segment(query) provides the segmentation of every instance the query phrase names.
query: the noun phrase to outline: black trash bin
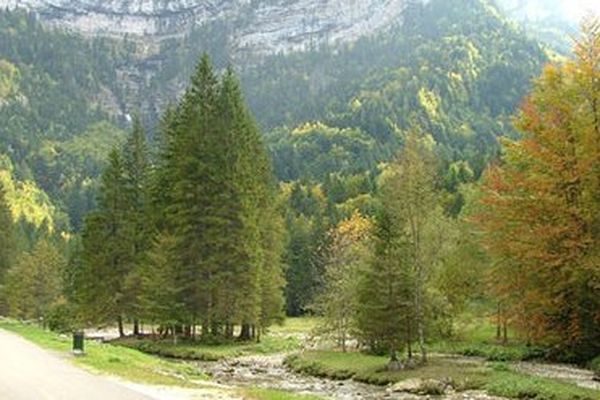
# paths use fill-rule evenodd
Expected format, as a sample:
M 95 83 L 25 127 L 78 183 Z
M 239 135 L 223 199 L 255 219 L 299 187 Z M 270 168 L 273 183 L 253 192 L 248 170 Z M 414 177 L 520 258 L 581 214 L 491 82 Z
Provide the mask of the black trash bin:
M 82 331 L 78 331 L 73 333 L 73 353 L 77 355 L 81 355 L 84 354 L 84 332 Z

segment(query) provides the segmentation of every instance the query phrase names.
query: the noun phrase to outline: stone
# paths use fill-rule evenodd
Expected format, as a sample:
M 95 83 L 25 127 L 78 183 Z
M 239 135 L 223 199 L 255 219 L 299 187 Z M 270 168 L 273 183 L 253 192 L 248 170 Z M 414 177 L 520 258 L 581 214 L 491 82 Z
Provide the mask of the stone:
M 414 378 L 410 379 L 407 379 L 396 383 L 389 388 L 389 392 L 400 392 L 411 393 L 415 394 L 419 392 L 422 384 L 423 380 L 419 378 Z
M 445 380 L 414 378 L 411 379 L 403 380 L 391 386 L 388 390 L 390 392 L 400 392 L 421 395 L 441 395 L 445 393 L 448 388 L 448 384 Z
M 0 0 L 0 9 L 22 8 L 36 13 L 42 21 L 50 25 L 81 33 L 111 36 L 149 36 L 157 39 L 183 36 L 193 27 L 216 21 L 237 21 L 229 42 L 241 52 L 257 55 L 304 50 L 327 43 L 331 44 L 356 41 L 359 37 L 373 34 L 400 22 L 407 0 L 284 0 L 259 2 L 250 0 Z

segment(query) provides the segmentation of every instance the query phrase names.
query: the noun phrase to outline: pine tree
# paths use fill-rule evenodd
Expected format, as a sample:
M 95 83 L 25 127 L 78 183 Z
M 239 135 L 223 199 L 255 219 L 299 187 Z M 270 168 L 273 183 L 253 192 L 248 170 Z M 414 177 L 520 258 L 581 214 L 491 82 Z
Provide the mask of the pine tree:
M 154 210 L 160 209 L 161 204 L 166 205 L 165 222 L 160 222 L 160 211 L 154 211 L 159 227 L 172 230 L 177 244 L 177 259 L 181 280 L 185 284 L 180 293 L 185 309 L 183 324 L 192 325 L 201 322 L 204 337 L 217 336 L 232 337 L 234 324 L 242 325 L 242 338 L 247 339 L 256 336 L 262 325 L 275 318 L 276 312 L 261 308 L 268 303 L 271 309 L 277 308 L 276 296 L 281 284 L 281 265 L 277 254 L 280 250 L 273 235 L 277 228 L 266 223 L 266 217 L 276 222 L 269 161 L 258 130 L 243 100 L 239 84 L 231 71 L 227 71 L 219 82 L 208 57 L 204 56 L 198 65 L 190 87 L 175 111 L 165 117 L 164 140 L 160 161 L 154 179 L 171 187 L 168 194 L 154 183 L 153 198 Z M 273 277 L 267 280 L 267 268 Z
M 102 176 L 98 199 L 98 209 L 86 218 L 82 239 L 83 250 L 82 259 L 82 270 L 77 273 L 77 296 L 81 316 L 85 323 L 104 323 L 117 320 L 120 335 L 124 335 L 123 318 L 127 310 L 126 278 L 131 270 L 133 263 L 133 252 L 131 246 L 132 233 L 128 218 L 130 201 L 123 158 L 116 148 L 109 154 L 109 165 Z
M 176 326 L 183 320 L 182 312 L 184 312 L 180 294 L 181 283 L 178 277 L 178 263 L 176 259 L 176 239 L 171 235 L 162 232 L 156 239 L 147 254 L 144 261 L 139 270 L 140 283 L 139 292 L 139 303 L 143 318 L 154 324 L 170 328 L 175 341 Z
M 411 354 L 410 345 L 413 339 L 414 321 L 413 301 L 414 297 L 414 276 L 410 265 L 407 261 L 407 254 L 409 250 L 409 244 L 404 231 L 405 220 L 398 220 L 385 205 L 377 216 L 373 235 L 374 251 L 371 262 L 364 271 L 358 286 L 358 311 L 357 326 L 361 337 L 374 351 L 386 351 L 390 356 L 390 369 L 398 369 L 400 366 L 397 352 L 403 350 L 408 346 L 409 355 Z
M 208 336 L 215 323 L 215 296 L 219 288 L 218 267 L 223 263 L 220 259 L 227 250 L 223 247 L 227 240 L 229 221 L 226 214 L 228 205 L 225 198 L 225 183 L 222 178 L 225 166 L 221 157 L 225 148 L 219 142 L 216 102 L 218 94 L 218 82 L 215 76 L 208 56 L 204 56 L 199 63 L 191 84 L 178 108 L 178 115 L 173 120 L 173 133 L 164 153 L 165 163 L 164 167 L 172 184 L 171 202 L 167 211 L 167 225 L 172 227 L 178 243 L 178 253 L 180 257 L 185 285 L 182 294 L 187 310 L 187 323 L 193 323 L 202 317 L 203 333 Z
M 152 231 L 152 226 L 147 223 L 150 211 L 149 204 L 149 158 L 145 134 L 139 117 L 135 117 L 132 132 L 123 149 L 124 176 L 127 193 L 127 229 L 130 234 L 128 239 L 131 252 L 131 265 L 127 268 L 129 273 L 125 276 L 124 301 L 124 306 L 126 314 L 134 318 L 134 335 L 139 334 L 139 324 L 135 314 L 139 312 L 137 301 L 137 293 L 140 285 L 138 272 L 141 267 L 145 251 L 149 248 Z
M 412 342 L 417 341 L 421 355 L 421 362 L 425 363 L 427 359 L 425 344 L 427 337 L 426 328 L 432 318 L 428 291 L 429 283 L 445 249 L 446 234 L 442 211 L 436 190 L 435 167 L 430 138 L 415 133 L 408 133 L 404 146 L 397 159 L 382 176 L 381 204 L 374 235 L 374 259 L 364 278 L 359 297 L 361 305 L 359 316 L 359 328 L 367 338 L 376 339 L 374 345 L 383 345 L 391 352 L 393 364 L 397 366 L 395 353 L 401 346 L 406 347 L 412 359 Z

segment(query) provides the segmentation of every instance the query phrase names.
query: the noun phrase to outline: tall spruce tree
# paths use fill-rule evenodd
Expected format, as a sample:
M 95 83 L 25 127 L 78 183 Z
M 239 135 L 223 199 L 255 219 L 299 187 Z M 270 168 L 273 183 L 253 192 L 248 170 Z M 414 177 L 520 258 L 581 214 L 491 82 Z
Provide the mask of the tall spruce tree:
M 414 311 L 413 307 L 414 289 L 414 276 L 411 266 L 408 262 L 409 244 L 405 231 L 406 220 L 396 215 L 394 203 L 397 194 L 390 190 L 385 190 L 382 201 L 382 206 L 375 220 L 373 236 L 373 246 L 374 252 L 370 263 L 364 271 L 358 286 L 358 307 L 357 326 L 362 338 L 374 351 L 386 351 L 390 356 L 390 369 L 398 369 L 400 366 L 397 352 L 408 348 L 409 358 L 412 354 L 410 347 L 414 336 Z
M 171 183 L 172 191 L 169 195 L 170 203 L 167 207 L 167 226 L 171 226 L 176 238 L 181 266 L 179 274 L 181 281 L 185 284 L 182 290 L 183 300 L 187 310 L 186 322 L 194 324 L 201 318 L 205 335 L 209 335 L 215 320 L 214 297 L 218 289 L 217 267 L 221 262 L 218 256 L 225 252 L 221 244 L 225 241 L 227 220 L 222 218 L 227 206 L 220 197 L 223 181 L 219 175 L 223 172 L 218 166 L 224 164 L 219 160 L 216 100 L 218 95 L 218 82 L 208 57 L 204 56 L 198 66 L 190 86 L 179 105 L 176 116 L 172 121 L 172 136 L 168 142 L 164 155 L 165 161 L 163 167 Z
M 125 313 L 134 319 L 134 334 L 139 334 L 139 325 L 137 317 L 139 310 L 137 300 L 140 283 L 140 276 L 139 271 L 142 266 L 145 251 L 150 247 L 150 242 L 152 227 L 147 221 L 149 214 L 149 156 L 144 129 L 139 118 L 135 116 L 133 124 L 133 129 L 123 149 L 124 176 L 127 190 L 127 218 L 128 230 L 131 235 L 128 239 L 131 252 L 131 264 L 125 277 L 124 302 Z
M 87 216 L 82 236 L 83 249 L 81 270 L 76 274 L 77 300 L 81 316 L 84 322 L 98 324 L 117 320 L 120 335 L 124 335 L 123 320 L 126 310 L 125 280 L 131 269 L 133 252 L 130 245 L 132 234 L 129 219 L 129 198 L 123 158 L 118 150 L 114 149 L 109 156 L 109 164 L 102 177 L 98 198 L 98 209 Z
M 180 293 L 185 310 L 181 323 L 185 325 L 200 323 L 204 337 L 217 336 L 232 337 L 234 324 L 242 325 L 241 338 L 248 339 L 256 335 L 260 327 L 277 318 L 282 282 L 279 256 L 280 248 L 274 235 L 278 234 L 274 204 L 274 192 L 268 156 L 255 123 L 243 100 L 239 84 L 231 71 L 227 71 L 219 81 L 214 72 L 209 58 L 205 55 L 201 59 L 189 88 L 177 108 L 164 118 L 163 146 L 154 181 L 166 183 L 171 190 L 167 193 L 155 183 L 153 193 L 153 208 L 158 227 L 172 230 L 176 242 L 177 264 L 177 279 L 182 285 Z M 161 221 L 161 203 L 164 208 L 165 221 Z

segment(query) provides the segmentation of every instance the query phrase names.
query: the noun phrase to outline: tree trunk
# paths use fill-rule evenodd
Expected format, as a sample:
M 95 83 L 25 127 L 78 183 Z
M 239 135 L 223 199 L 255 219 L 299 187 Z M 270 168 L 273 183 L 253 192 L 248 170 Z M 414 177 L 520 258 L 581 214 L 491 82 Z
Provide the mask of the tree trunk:
M 251 335 L 251 328 L 250 324 L 242 324 L 241 331 L 239 336 L 239 340 L 246 341 L 250 340 L 252 338 Z
M 507 325 L 507 323 L 506 318 L 503 322 L 503 344 L 507 344 L 508 342 Z
M 421 361 L 424 365 L 427 361 L 427 354 L 425 344 L 424 314 L 423 297 L 424 282 L 423 269 L 419 261 L 417 277 L 418 275 L 418 279 L 417 286 L 415 293 L 416 297 L 416 301 L 417 331 L 419 349 L 421 354 Z
M 192 317 L 192 340 L 195 341 L 196 339 L 196 317 L 195 313 Z
M 390 362 L 397 362 L 398 360 L 397 353 L 395 349 L 390 349 Z
M 402 365 L 399 361 L 398 359 L 396 350 L 392 347 L 390 350 L 390 360 L 388 364 L 387 370 L 390 371 L 398 371 L 402 369 Z
M 222 336 L 222 328 L 220 324 L 218 322 L 214 321 L 213 321 L 211 325 L 211 336 L 217 338 Z
M 122 338 L 125 336 L 123 324 L 123 320 L 121 316 L 120 315 L 117 319 L 119 336 Z
M 418 333 L 419 335 L 419 346 L 421 354 L 421 361 L 424 365 L 427 361 L 427 353 L 425 344 L 425 340 L 423 322 L 419 321 Z
M 501 307 L 500 303 L 498 303 L 497 310 L 497 319 L 496 336 L 496 340 L 499 342 L 501 339 L 501 326 L 502 322 L 501 313 Z
M 406 324 L 406 340 L 408 359 L 412 361 L 413 356 L 412 345 L 412 333 L 410 321 Z
M 133 335 L 135 336 L 139 336 L 140 334 L 140 328 L 139 321 L 136 319 L 134 319 L 133 324 Z

